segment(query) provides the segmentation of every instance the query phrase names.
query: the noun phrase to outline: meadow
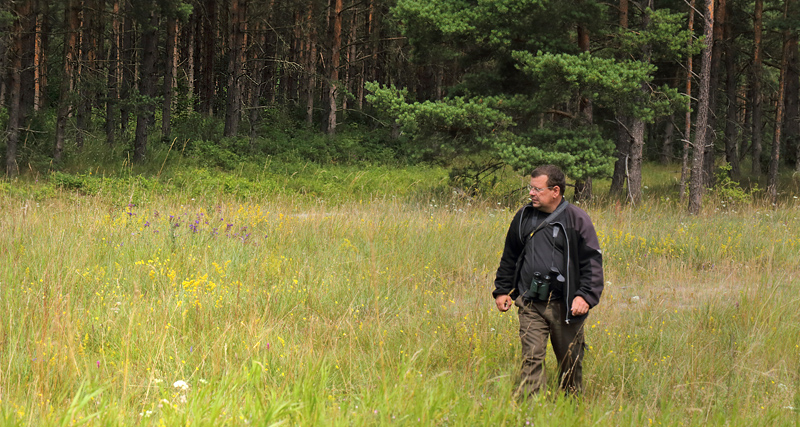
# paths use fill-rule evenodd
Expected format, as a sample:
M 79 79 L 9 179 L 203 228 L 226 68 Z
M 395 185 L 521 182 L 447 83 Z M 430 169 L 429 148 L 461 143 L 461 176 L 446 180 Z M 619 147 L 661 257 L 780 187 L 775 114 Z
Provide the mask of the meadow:
M 211 177 L 203 170 L 180 177 L 105 181 L 90 175 L 57 177 L 58 186 L 16 181 L 0 186 L 0 425 L 136 425 L 147 426 L 332 425 L 361 426 L 396 425 L 572 425 L 800 425 L 800 203 L 789 194 L 775 207 L 755 201 L 735 206 L 709 198 L 702 214 L 690 217 L 675 199 L 675 174 L 663 169 L 646 176 L 645 201 L 637 208 L 603 199 L 584 207 L 594 219 L 604 253 L 606 285 L 601 302 L 586 322 L 585 394 L 573 400 L 553 393 L 525 402 L 511 396 L 520 360 L 516 310 L 498 313 L 490 294 L 508 223 L 525 196 L 472 198 L 440 188 L 447 174 L 434 170 L 353 172 L 317 169 L 268 180 Z M 548 351 L 550 390 L 554 391 L 555 362 Z M 175 186 L 182 179 L 194 185 Z

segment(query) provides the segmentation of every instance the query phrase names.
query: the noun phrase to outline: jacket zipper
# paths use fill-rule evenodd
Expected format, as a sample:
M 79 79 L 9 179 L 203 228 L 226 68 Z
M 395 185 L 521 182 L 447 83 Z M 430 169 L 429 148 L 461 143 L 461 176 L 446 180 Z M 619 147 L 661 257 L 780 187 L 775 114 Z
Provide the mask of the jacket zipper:
M 570 249 L 568 233 L 567 234 L 566 229 L 561 222 L 555 222 L 551 225 L 556 225 L 561 228 L 564 236 L 565 241 L 566 253 L 566 271 L 565 290 L 564 294 L 566 310 L 565 322 L 568 326 L 570 323 L 570 314 L 571 308 L 569 303 L 569 299 L 570 273 Z

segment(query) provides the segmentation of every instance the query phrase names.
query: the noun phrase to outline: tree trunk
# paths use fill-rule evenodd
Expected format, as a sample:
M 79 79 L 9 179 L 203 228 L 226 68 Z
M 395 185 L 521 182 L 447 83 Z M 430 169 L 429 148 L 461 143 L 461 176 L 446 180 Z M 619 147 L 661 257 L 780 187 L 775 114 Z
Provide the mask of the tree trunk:
M 163 84 L 162 125 L 162 141 L 168 144 L 171 137 L 171 113 L 173 105 L 175 85 L 177 74 L 177 64 L 176 62 L 177 52 L 178 18 L 170 17 L 166 19 L 166 29 L 165 64 Z
M 195 55 L 196 37 L 198 25 L 198 12 L 194 10 L 189 19 L 188 25 L 184 26 L 185 38 L 185 50 L 181 51 L 186 53 L 182 57 L 186 63 L 186 96 L 190 99 L 194 98 L 195 94 Z M 187 110 L 191 111 L 194 106 L 190 103 Z
M 118 17 L 120 10 L 119 0 L 114 0 L 112 5 L 111 37 L 109 43 L 109 52 L 108 65 L 107 86 L 108 94 L 106 102 L 106 120 L 105 124 L 106 136 L 106 143 L 112 146 L 115 142 L 115 119 L 118 97 L 118 79 L 120 35 L 120 22 Z
M 690 55 L 687 60 L 687 67 L 686 88 L 685 92 L 687 105 L 685 116 L 685 125 L 683 139 L 683 147 L 682 164 L 680 182 L 679 186 L 680 202 L 682 205 L 686 200 L 686 184 L 688 180 L 689 172 L 689 158 L 691 135 L 691 110 L 692 90 L 693 68 L 693 57 Z M 688 43 L 690 46 L 693 42 L 695 11 L 695 0 L 691 0 L 689 11 L 688 30 L 690 37 Z
M 776 108 L 775 128 L 769 166 L 767 192 L 770 201 L 774 206 L 777 201 L 779 178 L 781 143 L 781 138 L 784 116 L 784 106 L 786 82 L 787 72 L 789 61 L 791 45 L 792 31 L 788 29 L 783 31 L 783 44 L 778 97 Z M 784 18 L 788 18 L 788 12 L 790 8 L 791 0 L 785 0 L 784 5 Z
M 295 9 L 292 13 L 293 30 L 289 39 L 290 41 L 287 47 L 288 51 L 284 50 L 281 54 L 288 63 L 281 67 L 282 74 L 279 87 L 282 93 L 284 101 L 288 103 L 296 103 L 299 98 L 300 77 L 295 67 L 286 65 L 298 63 L 302 61 L 299 57 L 302 53 L 303 37 L 302 31 L 304 14 L 299 9 Z
M 786 107 L 784 140 L 787 151 L 795 154 L 795 170 L 800 172 L 800 76 L 798 68 L 798 36 L 796 32 L 791 32 L 789 42 L 788 51 L 789 55 L 786 73 Z
M 355 93 L 353 82 L 356 71 L 355 67 L 356 59 L 357 22 L 358 14 L 357 10 L 352 10 L 351 12 L 350 27 L 348 33 L 346 54 L 345 55 L 345 63 L 344 67 L 345 71 L 345 75 L 342 84 L 346 89 L 349 94 Z M 348 96 L 342 96 L 342 109 L 346 119 L 349 106 L 349 100 Z
M 9 71 L 9 92 L 8 115 L 6 149 L 6 175 L 10 178 L 19 174 L 19 169 L 17 161 L 17 150 L 20 132 L 21 114 L 20 108 L 21 88 L 21 81 L 22 61 L 21 57 L 23 48 L 23 26 L 20 21 L 24 16 L 18 12 L 23 12 L 23 10 L 17 9 L 18 14 L 13 26 L 12 33 L 11 67 Z M 18 8 L 22 6 L 17 5 Z
M 627 180 L 629 167 L 631 139 L 630 121 L 627 116 L 618 115 L 616 119 L 617 121 L 616 160 L 612 177 L 609 194 L 617 196 L 622 195 Z
M 44 106 L 47 77 L 47 57 L 50 32 L 48 2 L 39 2 L 41 9 L 38 13 L 36 18 L 34 58 L 34 96 L 33 107 L 34 111 L 40 111 Z
M 205 16 L 203 20 L 203 31 L 202 40 L 203 60 L 201 76 L 200 93 L 200 113 L 210 117 L 213 113 L 213 101 L 215 89 L 214 81 L 215 45 L 215 28 L 217 24 L 217 15 L 216 11 L 217 5 L 216 0 L 205 0 Z
M 158 40 L 158 17 L 153 6 L 146 23 L 143 23 L 142 41 L 142 60 L 139 83 L 139 91 L 146 105 L 138 107 L 134 149 L 134 161 L 142 163 L 146 157 L 149 129 L 152 124 L 154 112 L 153 98 L 156 84 L 155 63 L 157 54 Z
M 369 75 L 368 77 L 370 81 L 379 81 L 380 69 L 379 59 L 380 41 L 380 25 L 375 4 L 376 0 L 369 0 L 367 24 L 367 34 L 370 52 L 369 61 Z
M 92 34 L 92 29 L 93 5 L 90 1 L 84 0 L 82 10 L 82 19 L 80 25 L 80 59 L 77 65 L 77 71 L 76 75 L 80 96 L 78 101 L 78 105 L 76 117 L 76 133 L 75 138 L 77 147 L 82 148 L 84 144 L 85 138 L 88 128 L 89 115 L 91 111 L 92 94 L 91 87 L 91 77 L 93 73 L 93 60 L 92 41 L 96 35 Z
M 122 67 L 120 90 L 120 97 L 122 101 L 120 108 L 120 128 L 123 133 L 128 129 L 131 107 L 130 100 L 131 92 L 134 86 L 135 75 L 134 68 L 135 47 L 134 46 L 134 20 L 131 0 L 124 0 L 125 9 L 122 39 L 121 63 Z
M 307 75 L 306 94 L 306 123 L 309 128 L 313 126 L 315 94 L 316 90 L 317 58 L 317 28 L 314 22 L 315 10 L 315 2 L 311 1 L 308 6 L 308 10 L 307 25 L 310 31 L 308 42 L 309 46 L 308 53 L 308 58 L 306 70 Z
M 730 3 L 727 3 L 727 17 L 724 23 L 724 40 L 723 45 L 724 49 L 726 74 L 726 94 L 728 105 L 726 116 L 725 139 L 725 146 L 726 160 L 731 168 L 730 174 L 733 179 L 738 181 L 740 176 L 740 171 L 739 158 L 737 150 L 738 144 L 738 131 L 737 74 L 735 56 L 735 50 L 733 44 L 734 36 L 732 33 L 733 29 Z
M 628 181 L 628 201 L 635 206 L 641 201 L 642 191 L 642 171 L 645 125 L 644 121 L 639 118 L 633 118 L 631 128 L 631 140 L 629 170 Z
M 716 158 L 716 135 L 717 89 L 719 85 L 720 67 L 723 48 L 723 27 L 726 20 L 726 0 L 717 0 L 714 26 L 713 33 L 713 45 L 712 49 L 709 108 L 710 113 L 708 117 L 705 152 L 704 155 L 704 179 L 706 188 L 710 188 L 714 185 L 715 177 L 714 170 Z
M 6 96 L 8 92 L 8 85 L 10 82 L 10 77 L 7 60 L 9 51 L 6 37 L 0 37 L 0 105 L 5 104 Z M 0 33 L 7 33 L 9 30 L 7 23 L 0 22 Z
M 333 137 L 336 133 L 338 104 L 337 102 L 339 79 L 340 53 L 341 49 L 342 21 L 343 0 L 330 0 L 332 17 L 330 26 L 331 30 L 331 38 L 332 42 L 331 46 L 329 63 L 330 67 L 328 78 L 328 108 L 326 122 L 326 133 Z
M 705 149 L 709 138 L 708 125 L 710 89 L 711 69 L 713 43 L 708 43 L 702 52 L 702 59 L 699 85 L 697 130 L 693 146 L 692 171 L 690 186 L 689 203 L 688 210 L 690 214 L 698 214 L 702 207 L 702 198 L 705 186 L 704 173 L 704 157 Z M 705 0 L 704 21 L 704 32 L 705 40 L 712 40 L 714 23 L 714 0 Z
M 248 119 L 250 126 L 250 147 L 252 152 L 255 147 L 255 142 L 257 135 L 257 128 L 260 118 L 262 88 L 263 86 L 264 67 L 266 66 L 265 54 L 266 40 L 266 33 L 261 23 L 256 24 L 255 32 L 251 37 L 252 41 L 258 39 L 259 41 L 254 43 L 253 50 L 254 52 L 251 61 L 250 74 L 253 80 L 250 93 L 249 104 Z
M 664 129 L 663 141 L 662 145 L 661 154 L 661 165 L 669 165 L 672 160 L 673 154 L 673 142 L 675 126 L 674 121 L 674 116 L 670 115 L 666 122 Z
M 75 67 L 75 63 L 79 22 L 79 0 L 68 0 L 65 12 L 65 27 L 67 31 L 65 35 L 64 50 L 63 74 L 60 86 L 60 95 L 56 121 L 54 150 L 53 157 L 54 163 L 60 163 L 63 156 L 66 124 L 71 106 L 71 93 L 73 74 Z
M 575 187 L 575 192 L 574 199 L 579 202 L 592 199 L 592 177 L 585 177 L 584 179 L 576 180 Z M 593 122 L 593 105 L 590 99 L 581 97 L 579 101 L 579 117 L 583 120 L 584 124 L 591 126 Z M 578 40 L 578 47 L 583 52 L 588 52 L 590 49 L 590 38 L 588 30 L 585 26 L 579 24 L 577 28 Z
M 610 195 L 617 196 L 622 194 L 627 178 L 627 174 L 630 151 L 630 141 L 629 118 L 621 114 L 617 114 L 616 121 L 617 130 L 616 149 L 616 160 L 609 191 Z M 628 30 L 628 21 L 629 4 L 628 0 L 620 0 L 619 5 L 619 25 L 621 29 Z
M 628 199 L 631 204 L 636 205 L 641 201 L 642 191 L 642 171 L 644 144 L 645 128 L 645 124 L 644 120 L 638 117 L 633 117 L 631 128 L 630 164 L 628 180 Z M 643 4 L 645 9 L 642 19 L 642 32 L 646 32 L 649 30 L 650 18 L 646 11 L 653 8 L 653 0 L 645 0 Z M 645 44 L 642 49 L 640 62 L 649 64 L 651 60 L 651 47 Z M 642 98 L 647 97 L 649 89 L 646 83 L 642 82 L 641 87 L 641 94 Z
M 223 134 L 227 137 L 231 137 L 237 135 L 240 116 L 240 94 L 241 92 L 239 78 L 241 70 L 242 32 L 242 26 L 243 20 L 242 12 L 245 7 L 243 0 L 231 0 L 230 5 L 231 26 L 230 47 L 228 67 L 228 86 L 226 102 L 225 124 Z
M 762 67 L 763 60 L 762 55 L 762 36 L 763 24 L 762 20 L 763 12 L 763 0 L 755 0 L 754 15 L 754 49 L 752 69 L 752 88 L 753 92 L 752 105 L 752 173 L 757 179 L 761 174 L 762 134 Z
M 19 104 L 20 114 L 20 123 L 24 123 L 34 108 L 36 96 L 35 90 L 36 82 L 36 69 L 35 62 L 37 18 L 39 5 L 36 0 L 19 1 L 16 10 L 16 11 L 22 30 L 21 38 L 22 50 L 20 53 L 21 58 L 20 83 L 20 100 Z

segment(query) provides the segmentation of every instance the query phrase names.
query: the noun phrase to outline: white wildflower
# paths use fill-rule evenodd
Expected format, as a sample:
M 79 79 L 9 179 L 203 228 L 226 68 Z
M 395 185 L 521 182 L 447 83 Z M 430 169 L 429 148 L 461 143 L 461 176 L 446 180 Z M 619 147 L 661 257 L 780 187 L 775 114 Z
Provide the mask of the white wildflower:
M 180 389 L 182 391 L 187 391 L 189 388 L 189 384 L 187 383 L 183 380 L 179 380 L 173 383 L 173 387 Z

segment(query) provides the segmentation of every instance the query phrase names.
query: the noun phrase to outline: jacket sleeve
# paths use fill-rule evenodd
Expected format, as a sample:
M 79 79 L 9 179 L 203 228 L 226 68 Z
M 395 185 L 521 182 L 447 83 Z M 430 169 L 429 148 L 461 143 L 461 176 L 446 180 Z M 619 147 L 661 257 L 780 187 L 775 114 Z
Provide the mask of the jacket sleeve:
M 496 273 L 495 286 L 492 296 L 496 298 L 501 295 L 511 295 L 515 300 L 518 295 L 512 293 L 516 287 L 514 280 L 517 269 L 517 261 L 524 247 L 520 239 L 519 229 L 523 208 L 518 211 L 512 220 L 506 235 L 504 247 L 499 266 Z
M 592 307 L 598 304 L 604 286 L 603 265 L 602 254 L 595 229 L 588 215 L 584 211 L 579 210 L 580 213 L 575 216 L 575 229 L 578 235 L 578 248 L 579 280 L 578 288 L 575 295 L 580 296 Z

